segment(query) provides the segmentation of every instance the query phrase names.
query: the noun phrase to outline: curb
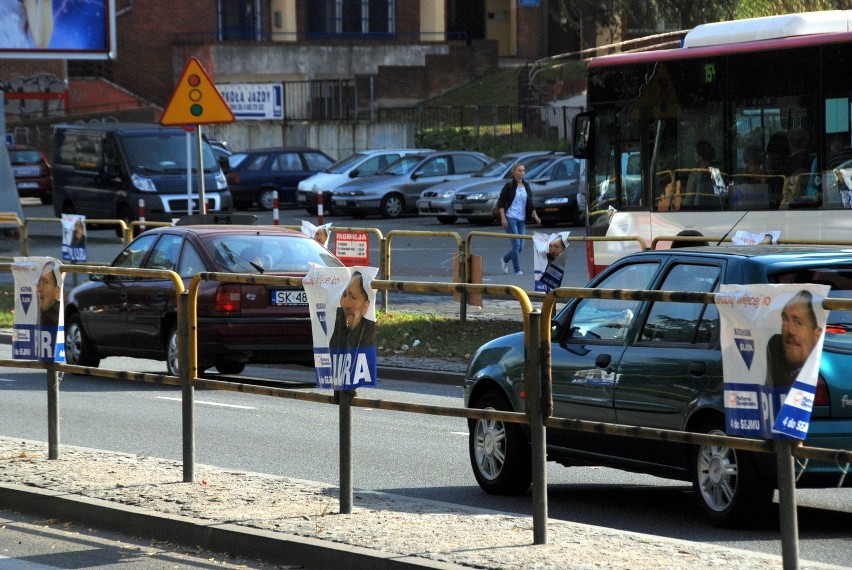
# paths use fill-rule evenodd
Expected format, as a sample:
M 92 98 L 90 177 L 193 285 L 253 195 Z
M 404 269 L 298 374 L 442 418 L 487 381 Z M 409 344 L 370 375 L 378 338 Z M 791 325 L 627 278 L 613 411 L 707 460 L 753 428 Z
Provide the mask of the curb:
M 4 508 L 39 516 L 67 520 L 129 535 L 180 543 L 188 547 L 200 546 L 209 550 L 253 558 L 260 558 L 272 563 L 297 566 L 310 570 L 325 570 L 329 568 L 345 570 L 462 570 L 467 567 L 449 563 L 391 553 L 300 536 L 248 528 L 231 524 L 174 515 L 167 516 L 142 508 L 60 492 L 10 484 L 0 484 L 0 504 Z

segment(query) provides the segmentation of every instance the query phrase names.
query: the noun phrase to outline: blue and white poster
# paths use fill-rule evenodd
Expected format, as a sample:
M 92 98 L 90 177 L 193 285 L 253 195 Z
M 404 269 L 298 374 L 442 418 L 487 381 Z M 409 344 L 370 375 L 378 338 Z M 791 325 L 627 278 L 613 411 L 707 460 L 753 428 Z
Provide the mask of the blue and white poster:
M 62 229 L 62 260 L 74 262 L 87 262 L 85 215 L 63 214 L 61 219 Z
M 721 346 L 723 355 L 724 395 L 727 435 L 775 439 L 806 438 L 816 390 L 827 312 L 821 305 L 831 289 L 827 285 L 805 284 L 766 284 L 762 285 L 722 285 L 716 299 L 721 325 Z
M 312 268 L 303 280 L 303 286 L 307 294 L 311 315 L 317 387 L 338 390 L 354 390 L 360 386 L 377 386 L 377 360 L 375 290 L 370 286 L 378 271 L 376 267 L 317 267 Z
M 13 329 L 12 351 L 14 359 L 35 360 L 61 362 L 65 362 L 64 329 L 63 276 L 60 271 L 61 263 L 56 259 L 49 257 L 15 257 L 12 267 L 15 286 L 15 319 Z
M 534 262 L 534 290 L 540 292 L 546 292 L 560 287 L 562 282 L 567 258 L 566 254 L 570 232 L 566 231 L 557 233 L 547 234 L 533 232 Z

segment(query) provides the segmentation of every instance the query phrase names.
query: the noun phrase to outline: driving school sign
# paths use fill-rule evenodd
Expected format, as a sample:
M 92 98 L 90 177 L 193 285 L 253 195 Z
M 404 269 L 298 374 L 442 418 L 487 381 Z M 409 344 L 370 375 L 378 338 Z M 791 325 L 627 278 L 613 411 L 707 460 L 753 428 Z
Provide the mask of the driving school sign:
M 228 84 L 218 84 L 217 88 L 237 119 L 250 119 L 254 120 L 275 119 L 283 119 L 283 89 L 281 83 L 232 83 Z

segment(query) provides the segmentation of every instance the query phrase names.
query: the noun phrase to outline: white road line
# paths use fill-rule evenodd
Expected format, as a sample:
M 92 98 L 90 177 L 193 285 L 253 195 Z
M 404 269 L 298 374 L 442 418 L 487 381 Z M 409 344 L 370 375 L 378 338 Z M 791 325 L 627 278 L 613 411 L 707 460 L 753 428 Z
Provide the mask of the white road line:
M 457 435 L 467 436 L 470 434 L 467 432 L 450 432 L 450 434 Z
M 200 400 L 194 400 L 194 404 L 198 404 L 214 406 L 231 408 L 240 409 L 253 410 L 257 409 L 256 407 L 235 405 L 204 401 Z M 158 396 L 157 399 L 159 399 L 182 402 L 182 398 L 167 397 Z
M 16 381 L 14 379 L 0 378 L 0 382 L 12 383 Z

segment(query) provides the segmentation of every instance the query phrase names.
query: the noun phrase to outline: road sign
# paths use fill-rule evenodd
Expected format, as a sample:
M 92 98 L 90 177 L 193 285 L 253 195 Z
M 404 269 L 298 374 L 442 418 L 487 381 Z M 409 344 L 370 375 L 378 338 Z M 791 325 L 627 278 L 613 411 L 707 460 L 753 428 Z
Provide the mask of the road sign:
M 192 125 L 234 122 L 235 118 L 231 110 L 197 59 L 193 57 L 189 60 L 166 108 L 160 122 L 164 125 Z

